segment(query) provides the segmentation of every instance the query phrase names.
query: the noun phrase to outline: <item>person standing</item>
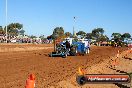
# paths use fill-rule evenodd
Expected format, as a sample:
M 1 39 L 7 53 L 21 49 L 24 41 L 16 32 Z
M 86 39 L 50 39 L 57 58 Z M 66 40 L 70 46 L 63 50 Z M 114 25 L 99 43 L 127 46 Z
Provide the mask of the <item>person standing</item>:
M 65 43 L 66 47 L 66 51 L 68 55 L 69 54 L 70 48 L 70 44 L 67 40 Z

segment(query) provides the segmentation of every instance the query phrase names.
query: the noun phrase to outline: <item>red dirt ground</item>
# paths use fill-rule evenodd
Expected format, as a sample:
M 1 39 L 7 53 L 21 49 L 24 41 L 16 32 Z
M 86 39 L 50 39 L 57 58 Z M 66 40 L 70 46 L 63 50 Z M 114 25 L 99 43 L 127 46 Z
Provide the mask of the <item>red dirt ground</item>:
M 57 57 L 53 58 L 54 57 L 48 57 L 48 55 L 52 50 L 53 52 L 53 45 L 51 44 L 38 45 L 32 44 L 0 44 L 0 84 L 1 82 L 0 88 L 24 88 L 25 84 L 27 78 L 30 73 L 34 73 L 36 77 L 36 88 L 47 88 L 52 86 L 57 88 L 57 83 L 59 83 L 61 81 L 66 80 L 72 77 L 76 73 L 79 66 L 88 67 L 90 67 L 109 59 L 114 56 L 116 55 L 118 50 L 123 51 L 127 48 L 123 48 L 103 47 L 99 47 L 93 46 L 92 45 L 90 54 L 89 54 L 85 56 L 69 56 L 66 58 Z

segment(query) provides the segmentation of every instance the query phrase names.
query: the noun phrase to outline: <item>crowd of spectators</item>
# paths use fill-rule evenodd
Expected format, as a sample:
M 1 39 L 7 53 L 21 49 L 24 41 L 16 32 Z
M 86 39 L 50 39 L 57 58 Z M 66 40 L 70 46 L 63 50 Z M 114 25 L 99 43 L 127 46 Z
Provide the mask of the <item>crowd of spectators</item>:
M 25 36 L 27 37 L 21 37 L 21 38 L 17 36 L 8 36 L 7 38 L 7 42 L 10 43 L 30 43 L 41 44 L 48 43 L 52 43 L 52 40 L 45 39 L 37 38 L 32 38 Z M 4 35 L 0 35 L 0 43 L 6 43 L 6 36 Z

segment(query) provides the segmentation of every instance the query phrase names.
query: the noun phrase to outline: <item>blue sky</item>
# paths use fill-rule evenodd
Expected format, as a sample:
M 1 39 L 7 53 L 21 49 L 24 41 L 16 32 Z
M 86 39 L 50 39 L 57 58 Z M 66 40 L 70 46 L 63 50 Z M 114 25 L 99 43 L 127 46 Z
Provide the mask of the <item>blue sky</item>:
M 124 33 L 129 32 L 132 36 L 132 0 L 8 0 L 8 23 L 17 22 L 21 23 L 24 25 L 24 29 L 26 32 L 26 34 L 39 36 L 40 35 L 44 35 L 46 36 L 52 34 L 52 32 L 55 27 L 62 26 L 65 30 L 65 32 L 73 32 L 73 25 L 75 26 L 75 30 L 77 31 L 82 30 L 86 32 L 87 33 L 92 31 L 92 29 L 99 27 L 104 28 L 105 32 L 105 34 L 109 36 L 110 37 L 113 32 L 117 32 Z M 5 24 L 5 0 L 0 0 L 0 25 L 4 26 Z M 74 23 L 73 17 L 75 16 L 76 18 L 76 22 Z

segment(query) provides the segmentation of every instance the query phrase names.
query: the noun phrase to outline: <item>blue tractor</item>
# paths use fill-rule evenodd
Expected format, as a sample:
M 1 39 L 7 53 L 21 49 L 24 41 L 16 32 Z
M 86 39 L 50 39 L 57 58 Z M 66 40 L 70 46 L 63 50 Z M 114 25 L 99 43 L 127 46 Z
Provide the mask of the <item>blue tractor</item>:
M 69 55 L 70 56 L 77 56 L 75 55 L 79 54 L 83 55 L 88 54 L 90 49 L 88 45 L 85 44 L 87 43 L 79 42 L 72 42 L 72 44 L 68 43 L 68 41 L 64 42 L 62 42 L 56 45 L 56 51 L 49 54 L 50 57 L 61 57 L 65 58 Z
M 73 45 L 76 45 L 76 53 L 82 54 L 85 55 L 83 54 L 88 54 L 90 49 L 90 47 L 84 43 L 82 42 L 73 42 Z

